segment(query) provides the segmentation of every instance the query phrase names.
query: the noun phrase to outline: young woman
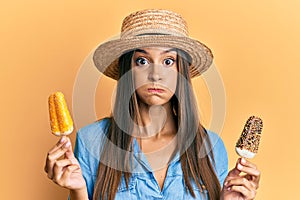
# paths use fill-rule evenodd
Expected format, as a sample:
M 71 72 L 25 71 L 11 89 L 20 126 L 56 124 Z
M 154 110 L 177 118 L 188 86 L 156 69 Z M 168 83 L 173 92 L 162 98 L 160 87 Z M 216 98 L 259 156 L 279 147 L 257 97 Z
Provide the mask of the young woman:
M 197 110 L 197 106 L 191 84 L 191 79 L 203 73 L 212 63 L 212 53 L 205 45 L 188 37 L 186 23 L 181 16 L 173 12 L 165 10 L 142 10 L 134 13 L 125 18 L 123 22 L 120 39 L 113 40 L 100 45 L 94 53 L 94 62 L 97 68 L 106 75 L 118 81 L 115 101 L 111 117 L 100 120 L 79 130 L 77 134 L 74 155 L 69 138 L 63 137 L 48 153 L 45 168 L 49 178 L 57 184 L 70 190 L 70 200 L 127 199 L 213 199 L 242 200 L 255 199 L 260 177 L 260 172 L 254 164 L 244 159 L 239 158 L 235 167 L 228 174 L 228 164 L 226 150 L 222 141 L 217 135 L 207 130 L 200 124 Z

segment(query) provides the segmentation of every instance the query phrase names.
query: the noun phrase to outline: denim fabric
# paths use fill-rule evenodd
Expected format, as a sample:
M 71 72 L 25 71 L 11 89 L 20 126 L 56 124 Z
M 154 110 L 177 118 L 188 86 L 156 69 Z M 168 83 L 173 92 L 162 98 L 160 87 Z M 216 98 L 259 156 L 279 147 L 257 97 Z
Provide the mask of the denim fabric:
M 147 199 L 151 200 L 162 199 L 174 199 L 178 200 L 185 199 L 183 200 L 194 199 L 187 190 L 184 184 L 183 178 L 183 174 L 180 162 L 180 156 L 178 152 L 169 164 L 164 184 L 163 189 L 161 190 L 145 157 L 139 148 L 139 145 L 135 139 L 133 142 L 133 150 L 136 161 L 136 165 L 132 173 L 132 175 L 129 181 L 129 186 L 127 190 L 124 178 L 121 181 L 115 199 L 118 200 L 142 200 Z M 93 194 L 94 184 L 96 180 L 97 172 L 101 150 L 106 139 L 105 127 L 109 120 L 105 119 L 84 127 L 77 132 L 76 142 L 74 151 L 75 155 L 79 161 L 87 186 L 89 198 L 91 200 Z M 212 150 L 214 154 L 215 162 L 215 170 L 221 185 L 223 185 L 223 182 L 228 172 L 228 162 L 227 153 L 223 142 L 217 134 L 207 131 L 213 147 Z M 208 199 L 207 192 L 206 190 L 199 190 L 195 183 L 192 182 L 195 194 L 197 199 Z

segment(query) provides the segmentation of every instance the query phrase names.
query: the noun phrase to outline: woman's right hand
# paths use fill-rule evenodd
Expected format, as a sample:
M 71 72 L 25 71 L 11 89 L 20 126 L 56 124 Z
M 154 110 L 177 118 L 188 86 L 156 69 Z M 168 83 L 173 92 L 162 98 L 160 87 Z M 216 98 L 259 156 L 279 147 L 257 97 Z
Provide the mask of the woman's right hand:
M 86 184 L 82 174 L 82 172 L 78 161 L 75 157 L 73 152 L 71 142 L 69 138 L 64 135 L 57 144 L 49 150 L 46 161 L 45 167 L 44 169 L 48 176 L 52 181 L 60 186 L 68 189 L 72 192 L 86 190 Z

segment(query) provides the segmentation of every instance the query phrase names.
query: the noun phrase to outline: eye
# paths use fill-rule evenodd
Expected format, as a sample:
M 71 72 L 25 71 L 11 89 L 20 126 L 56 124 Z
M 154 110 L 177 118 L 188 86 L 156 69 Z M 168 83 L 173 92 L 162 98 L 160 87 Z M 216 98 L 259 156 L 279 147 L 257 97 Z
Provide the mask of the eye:
M 137 58 L 135 62 L 137 66 L 142 66 L 149 65 L 149 62 L 146 58 L 140 57 L 138 58 Z
M 173 65 L 175 61 L 176 60 L 172 58 L 168 58 L 164 60 L 163 64 L 168 67 Z

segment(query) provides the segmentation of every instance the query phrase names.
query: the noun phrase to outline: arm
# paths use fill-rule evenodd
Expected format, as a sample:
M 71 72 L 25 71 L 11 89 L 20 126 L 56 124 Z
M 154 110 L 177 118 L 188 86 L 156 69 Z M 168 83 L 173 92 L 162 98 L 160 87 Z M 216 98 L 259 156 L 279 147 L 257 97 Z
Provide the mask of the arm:
M 70 190 L 70 200 L 88 200 L 88 196 L 87 189 L 85 188 L 78 190 Z

